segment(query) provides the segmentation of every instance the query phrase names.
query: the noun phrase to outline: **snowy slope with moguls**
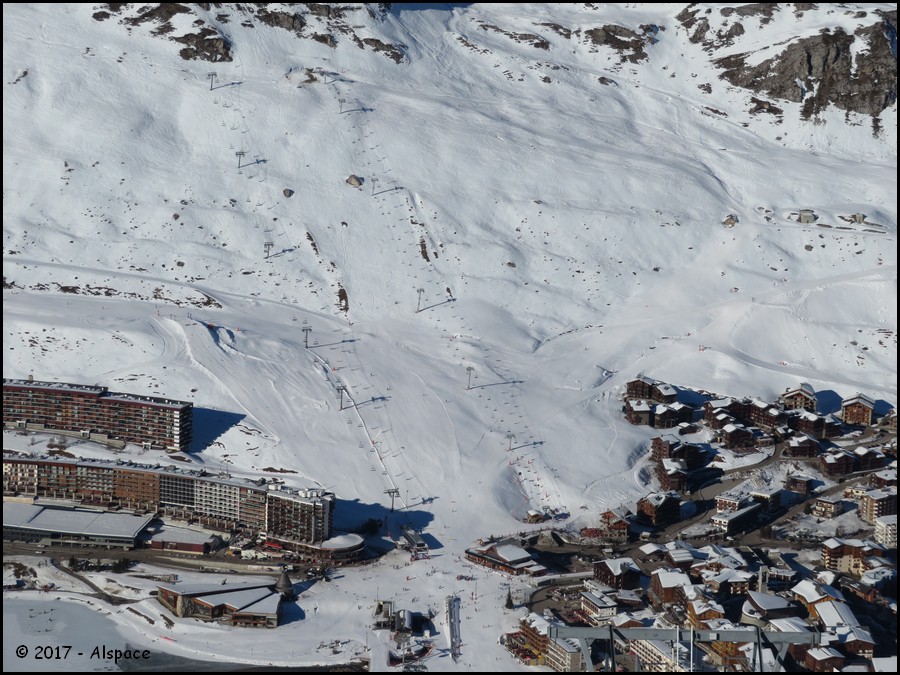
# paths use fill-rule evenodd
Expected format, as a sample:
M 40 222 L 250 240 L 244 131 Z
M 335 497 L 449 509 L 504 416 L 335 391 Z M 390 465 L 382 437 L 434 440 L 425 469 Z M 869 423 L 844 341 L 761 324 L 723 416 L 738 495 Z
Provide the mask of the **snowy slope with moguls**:
M 639 373 L 687 387 L 769 398 L 802 381 L 847 397 L 858 392 L 896 403 L 896 23 L 895 5 L 4 5 L 4 375 L 93 384 L 193 401 L 198 411 L 193 464 L 259 476 L 267 467 L 291 484 L 332 488 L 340 499 L 338 526 L 350 527 L 385 513 L 385 490 L 398 488 L 400 509 L 393 517 L 434 533 L 450 571 L 457 556 L 478 537 L 525 529 L 522 520 L 529 508 L 567 513 L 585 525 L 605 508 L 631 504 L 650 489 L 635 462 L 654 430 L 629 425 L 620 413 L 622 385 Z M 790 71 L 794 50 L 825 57 L 795 78 Z M 889 62 L 895 73 L 882 95 L 870 75 Z M 494 654 L 455 667 L 494 667 Z M 800 208 L 815 211 L 815 222 L 801 224 Z M 99 457 L 107 452 L 84 444 L 78 452 Z

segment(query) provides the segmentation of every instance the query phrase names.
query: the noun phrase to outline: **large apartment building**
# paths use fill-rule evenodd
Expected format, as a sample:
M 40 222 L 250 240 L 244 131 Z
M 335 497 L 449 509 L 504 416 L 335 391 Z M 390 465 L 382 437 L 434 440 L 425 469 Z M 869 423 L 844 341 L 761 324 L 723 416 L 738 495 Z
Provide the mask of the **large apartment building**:
M 136 444 L 176 451 L 188 451 L 192 436 L 193 403 L 157 397 L 111 392 L 105 387 L 77 384 L 10 379 L 3 379 L 3 418 L 5 427 L 54 430 L 80 433 L 86 437 L 97 435 Z
M 288 549 L 299 550 L 308 545 L 320 543 L 331 537 L 335 499 L 334 494 L 320 489 L 292 490 L 269 485 L 263 480 L 251 481 L 170 466 L 136 464 L 132 462 L 59 458 L 3 457 L 3 490 L 5 495 L 27 495 L 70 500 L 82 503 L 158 512 L 165 516 L 195 521 L 213 529 L 228 531 L 241 530 L 253 535 L 263 535 Z

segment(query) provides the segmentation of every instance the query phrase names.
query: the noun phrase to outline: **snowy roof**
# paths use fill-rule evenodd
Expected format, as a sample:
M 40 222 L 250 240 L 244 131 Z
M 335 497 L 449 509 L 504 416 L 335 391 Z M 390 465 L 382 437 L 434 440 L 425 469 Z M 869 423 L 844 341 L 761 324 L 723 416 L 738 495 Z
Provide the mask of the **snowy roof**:
M 733 400 L 730 398 L 724 398 L 722 399 L 718 399 L 707 401 L 706 405 L 712 408 L 726 408 L 732 404 Z
M 825 627 L 830 628 L 841 626 L 858 626 L 859 622 L 850 608 L 850 607 L 842 602 L 837 602 L 829 600 L 816 605 L 816 610 L 820 620 Z
M 515 563 L 530 560 L 531 556 L 527 551 L 520 547 L 512 544 L 503 544 L 495 547 L 495 551 L 498 556 L 509 563 Z
M 835 631 L 841 643 L 843 643 L 857 640 L 874 644 L 875 642 L 870 632 L 858 625 L 846 626 L 838 627 Z
M 274 595 L 276 600 L 275 607 L 272 611 L 277 610 L 277 601 L 278 595 L 271 590 L 269 586 L 261 588 L 255 587 L 247 588 L 236 588 L 229 592 L 221 593 L 221 592 L 195 596 L 193 600 L 214 606 L 225 605 L 236 611 L 246 608 Z
M 683 472 L 687 470 L 687 465 L 685 460 L 681 459 L 663 458 L 662 463 L 665 471 L 669 474 L 679 471 Z
M 669 492 L 662 492 L 658 493 L 652 493 L 646 496 L 645 500 L 649 502 L 654 506 L 659 506 L 664 503 L 667 499 L 677 497 L 677 492 L 673 497 L 673 493 Z
M 267 588 L 273 585 L 273 581 L 262 581 L 258 582 L 236 583 L 232 585 L 223 585 L 220 583 L 195 583 L 161 584 L 157 584 L 158 588 L 184 595 L 196 596 L 217 594 L 218 593 L 229 593 L 235 590 L 260 589 Z
M 807 653 L 810 657 L 816 660 L 825 660 L 831 658 L 839 658 L 843 659 L 843 656 L 836 650 L 830 647 L 820 647 L 809 649 Z
M 790 591 L 800 596 L 807 602 L 814 602 L 830 596 L 835 599 L 843 601 L 845 597 L 836 589 L 827 585 L 819 585 L 810 580 L 806 579 L 799 582 Z
M 238 609 L 239 613 L 268 614 L 277 614 L 279 604 L 281 600 L 281 593 L 274 592 L 269 595 L 253 603 Z
M 651 555 L 660 553 L 666 550 L 664 546 L 654 543 L 648 543 L 639 547 L 639 551 L 645 555 Z
M 809 397 L 815 397 L 815 389 L 808 383 L 804 382 L 794 389 L 787 389 L 782 397 L 787 397 L 799 395 L 803 395 Z
M 357 534 L 351 533 L 336 536 L 324 541 L 320 546 L 320 548 L 330 550 L 352 548 L 363 543 L 364 538 Z
M 874 408 L 874 401 L 869 397 L 861 393 L 857 393 L 856 395 L 850 398 L 846 399 L 842 401 L 842 407 L 850 405 L 856 403 L 860 403 L 869 408 Z
M 676 395 L 677 391 L 674 387 L 666 383 L 657 383 L 656 387 L 659 392 L 664 395 Z
M 718 513 L 713 516 L 711 520 L 718 522 L 729 522 L 734 519 L 742 517 L 751 512 L 760 508 L 762 504 L 755 502 L 736 511 L 730 511 Z
M 698 599 L 690 602 L 690 604 L 696 614 L 699 615 L 707 611 L 716 611 L 722 613 L 724 616 L 724 609 L 721 604 L 715 601 L 706 599 Z
M 192 406 L 193 403 L 159 397 L 117 392 L 109 392 L 106 387 L 99 386 L 58 382 L 20 380 L 4 378 L 3 383 L 4 388 L 9 387 L 31 389 L 43 389 L 74 393 L 80 393 L 103 397 L 107 400 L 116 400 L 134 402 L 168 408 L 180 409 L 186 406 Z
M 811 629 L 807 623 L 801 619 L 796 617 L 788 617 L 784 618 L 773 619 L 769 621 L 769 627 L 779 632 L 811 632 Z
M 748 591 L 749 598 L 757 608 L 763 611 L 772 611 L 790 608 L 792 604 L 787 600 L 779 596 L 755 591 Z
M 171 542 L 201 544 L 207 542 L 216 535 L 206 532 L 177 527 L 166 526 L 157 532 L 152 536 L 152 540 L 162 542 Z
M 523 621 L 528 622 L 540 635 L 546 635 L 550 624 L 544 617 L 536 613 L 532 612 L 523 618 Z
M 604 595 L 598 595 L 589 591 L 585 591 L 580 594 L 591 603 L 601 608 L 611 608 L 617 606 L 616 602 Z
M 650 412 L 651 406 L 647 401 L 643 400 L 633 400 L 628 403 L 631 409 L 636 412 Z
M 668 555 L 674 564 L 694 561 L 694 557 L 691 552 L 683 549 L 668 550 Z
M 876 525 L 888 526 L 892 525 L 896 526 L 897 522 L 897 514 L 878 516 L 875 520 Z
M 131 514 L 78 509 L 60 508 L 11 502 L 3 504 L 3 526 L 67 534 L 82 534 L 94 537 L 135 538 L 154 519 L 155 515 L 136 516 Z
M 571 639 L 557 638 L 552 639 L 556 645 L 563 650 L 567 652 L 572 654 L 580 652 L 580 647 Z
M 653 572 L 653 576 L 657 577 L 662 588 L 672 588 L 680 586 L 690 586 L 691 584 L 689 577 L 685 574 L 681 572 L 675 572 L 658 569 Z
M 640 568 L 635 563 L 632 558 L 626 557 L 621 558 L 607 559 L 603 561 L 614 575 L 618 576 L 626 571 L 633 571 L 640 572 Z

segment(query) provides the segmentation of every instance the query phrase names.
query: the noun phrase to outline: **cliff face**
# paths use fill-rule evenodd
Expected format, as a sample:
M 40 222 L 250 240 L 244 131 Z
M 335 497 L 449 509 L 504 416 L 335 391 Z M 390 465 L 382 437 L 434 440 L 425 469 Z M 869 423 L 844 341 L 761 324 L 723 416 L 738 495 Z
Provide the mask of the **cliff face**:
M 832 28 L 822 28 L 817 35 L 792 38 L 778 54 L 755 64 L 749 63 L 756 52 L 752 51 L 722 56 L 716 56 L 749 30 L 740 20 L 759 22 L 755 30 L 765 31 L 775 12 L 785 12 L 787 8 L 771 3 L 760 3 L 736 8 L 724 7 L 715 13 L 701 14 L 701 10 L 689 6 L 676 16 L 687 31 L 690 42 L 702 44 L 717 66 L 723 70 L 721 77 L 733 85 L 772 97 L 803 103 L 802 114 L 807 119 L 820 113 L 827 105 L 832 104 L 843 110 L 876 116 L 896 101 L 896 11 L 854 12 L 852 18 L 864 22 L 849 34 L 839 24 Z M 806 12 L 818 10 L 815 3 L 794 3 L 793 12 L 798 22 Z
M 787 46 L 779 55 L 752 66 L 746 64 L 747 54 L 724 57 L 714 62 L 724 70 L 722 77 L 734 85 L 773 97 L 803 103 L 802 112 L 805 119 L 815 116 L 829 104 L 848 111 L 876 115 L 896 101 L 896 11 L 883 13 L 883 20 L 849 34 L 838 28 L 834 30 L 824 29 L 819 35 L 800 39 Z

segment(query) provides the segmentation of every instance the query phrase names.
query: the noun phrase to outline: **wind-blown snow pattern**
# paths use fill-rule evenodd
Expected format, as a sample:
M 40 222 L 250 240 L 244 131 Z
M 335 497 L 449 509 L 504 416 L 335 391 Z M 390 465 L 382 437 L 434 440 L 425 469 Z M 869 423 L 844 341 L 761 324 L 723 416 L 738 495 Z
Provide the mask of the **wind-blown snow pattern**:
M 687 387 L 770 398 L 803 380 L 846 397 L 859 391 L 896 403 L 896 102 L 874 118 L 832 108 L 805 120 L 799 103 L 770 99 L 782 114 L 753 112 L 752 93 L 730 85 L 675 18 L 684 5 L 420 5 L 358 8 L 349 21 L 360 36 L 400 46 L 400 63 L 337 32 L 335 48 L 233 12 L 228 22 L 198 5 L 171 19 L 174 36 L 185 33 L 198 16 L 228 37 L 232 62 L 182 60 L 179 45 L 145 24 L 125 27 L 117 15 L 99 22 L 88 5 L 4 5 L 4 375 L 88 383 L 193 401 L 200 411 L 192 462 L 254 476 L 273 466 L 289 484 L 327 486 L 349 505 L 337 523 L 348 528 L 369 516 L 365 505 L 389 504 L 385 489 L 399 488 L 398 509 L 442 543 L 446 567 L 480 536 L 520 531 L 529 508 L 568 514 L 585 525 L 605 508 L 631 504 L 649 490 L 636 463 L 653 430 L 627 425 L 620 411 L 623 383 L 640 373 Z M 761 62 L 775 46 L 838 25 L 850 33 L 891 4 L 866 5 L 870 18 L 825 9 L 744 19 L 745 32 L 715 57 L 747 52 Z M 586 39 L 587 30 L 611 23 L 651 35 L 641 59 Z M 481 660 L 464 646 L 458 668 L 495 667 L 496 648 Z M 799 209 L 814 209 L 816 223 L 798 223 Z M 82 445 L 78 451 L 100 457 L 107 451 Z M 351 173 L 363 179 L 359 188 L 344 182 Z M 433 591 L 438 604 L 451 589 Z M 467 641 L 480 629 L 462 627 Z

